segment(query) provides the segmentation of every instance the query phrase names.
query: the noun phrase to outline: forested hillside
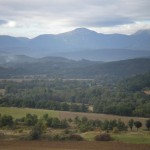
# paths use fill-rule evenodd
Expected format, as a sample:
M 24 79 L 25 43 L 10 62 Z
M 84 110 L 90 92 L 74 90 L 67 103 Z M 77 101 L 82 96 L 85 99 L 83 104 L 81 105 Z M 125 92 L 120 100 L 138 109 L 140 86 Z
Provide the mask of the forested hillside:
M 137 74 L 144 73 L 148 71 L 150 71 L 150 58 L 141 58 L 118 61 L 110 62 L 91 61 L 87 60 L 83 60 L 77 61 L 59 57 L 47 57 L 36 59 L 30 57 L 24 56 L 20 55 L 22 56 L 6 57 L 1 57 L 0 66 L 2 66 L 0 69 L 0 78 L 21 78 L 31 76 L 44 76 L 48 78 L 94 78 L 101 78 L 99 79 L 114 78 L 118 79 L 120 78 L 129 77 Z

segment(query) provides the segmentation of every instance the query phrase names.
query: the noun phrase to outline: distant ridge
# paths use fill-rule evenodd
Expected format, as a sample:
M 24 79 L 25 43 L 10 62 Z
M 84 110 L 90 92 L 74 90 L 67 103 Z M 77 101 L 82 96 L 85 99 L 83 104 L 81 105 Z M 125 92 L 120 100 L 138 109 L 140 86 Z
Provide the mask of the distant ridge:
M 16 55 L 18 56 L 9 57 L 11 58 L 9 62 L 7 60 L 8 58 L 4 56 L 3 58 L 1 55 L 0 62 L 0 78 L 16 77 L 18 76 L 22 77 L 30 75 L 45 75 L 51 78 L 95 78 L 100 77 L 105 78 L 114 77 L 118 79 L 121 78 L 133 76 L 138 74 L 142 74 L 146 72 L 150 71 L 150 58 L 140 58 L 124 60 L 120 61 L 108 62 L 90 61 L 86 60 L 75 61 L 60 57 L 49 57 L 39 58 L 39 59 L 26 56 L 22 55 Z
M 95 60 L 94 55 L 96 56 L 100 56 L 104 54 L 104 50 L 110 51 L 110 55 L 108 51 L 108 56 L 103 57 L 103 61 L 121 60 L 122 59 L 133 58 L 139 57 L 150 56 L 150 30 L 143 30 L 139 31 L 134 34 L 130 35 L 116 34 L 103 34 L 84 28 L 77 28 L 77 29 L 67 32 L 59 34 L 54 35 L 52 34 L 48 34 L 40 35 L 32 39 L 30 39 L 23 37 L 16 37 L 0 35 L 0 53 L 1 55 L 1 51 L 17 55 L 25 55 L 37 57 L 48 56 L 60 56 L 64 57 L 65 53 L 68 59 L 69 58 L 73 59 L 73 52 L 76 56 L 75 60 L 76 59 L 86 59 Z M 123 57 L 124 54 L 120 55 L 122 51 L 126 52 L 127 56 L 124 58 Z M 85 54 L 81 57 L 76 57 L 79 56 L 80 52 Z M 133 56 L 133 51 L 137 51 L 137 56 L 136 53 Z M 115 51 L 113 50 L 118 51 L 118 56 L 116 52 L 112 52 Z M 88 57 L 83 56 L 88 54 Z M 111 59 L 111 54 L 113 57 L 113 59 Z M 133 57 L 127 57 L 131 55 Z M 93 55 L 90 54 L 93 52 Z

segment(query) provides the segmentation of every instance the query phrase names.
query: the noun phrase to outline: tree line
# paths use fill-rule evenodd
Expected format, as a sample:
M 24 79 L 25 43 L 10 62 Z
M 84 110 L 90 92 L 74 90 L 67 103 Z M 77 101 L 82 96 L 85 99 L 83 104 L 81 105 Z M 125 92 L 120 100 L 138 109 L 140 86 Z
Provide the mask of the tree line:
M 89 119 L 86 117 L 81 117 L 77 116 L 73 119 L 69 118 L 67 121 L 66 119 L 60 120 L 59 118 L 55 117 L 51 117 L 47 114 L 45 114 L 41 117 L 39 119 L 37 115 L 28 113 L 25 117 L 15 119 L 10 115 L 1 115 L 0 113 L 0 127 L 6 127 L 11 128 L 11 127 L 19 125 L 24 126 L 32 127 L 40 123 L 47 127 L 54 128 L 62 128 L 64 129 L 69 127 L 72 123 L 76 125 L 75 129 L 76 128 L 80 130 L 78 131 L 84 132 L 88 131 L 93 130 L 96 128 L 99 128 L 106 131 L 110 131 L 116 128 L 120 131 L 126 131 L 129 127 L 131 131 L 135 125 L 136 129 L 137 127 L 137 131 L 141 126 L 142 128 L 142 123 L 139 121 L 135 121 L 132 119 L 131 118 L 128 122 L 128 124 L 125 124 L 121 119 L 115 120 L 117 119 L 111 120 L 106 120 L 102 121 L 98 119 L 94 120 L 95 119 Z M 145 122 L 145 127 L 148 129 L 146 130 L 150 130 L 150 119 L 147 119 Z

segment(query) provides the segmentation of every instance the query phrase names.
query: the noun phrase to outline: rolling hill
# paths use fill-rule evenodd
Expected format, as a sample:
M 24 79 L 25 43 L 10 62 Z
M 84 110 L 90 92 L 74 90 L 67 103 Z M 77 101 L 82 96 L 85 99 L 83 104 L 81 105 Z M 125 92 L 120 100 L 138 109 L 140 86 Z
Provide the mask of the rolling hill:
M 120 61 L 106 62 L 95 61 L 83 60 L 77 61 L 64 58 L 60 57 L 52 57 L 34 58 L 26 56 L 20 55 L 18 55 L 10 58 L 8 63 L 8 58 L 4 56 L 4 57 L 1 56 L 0 66 L 1 66 L 0 72 L 0 76 L 3 77 L 17 76 L 34 75 L 45 75 L 51 78 L 88 78 L 107 77 L 127 77 L 143 73 L 150 71 L 150 58 L 140 58 L 124 60 Z

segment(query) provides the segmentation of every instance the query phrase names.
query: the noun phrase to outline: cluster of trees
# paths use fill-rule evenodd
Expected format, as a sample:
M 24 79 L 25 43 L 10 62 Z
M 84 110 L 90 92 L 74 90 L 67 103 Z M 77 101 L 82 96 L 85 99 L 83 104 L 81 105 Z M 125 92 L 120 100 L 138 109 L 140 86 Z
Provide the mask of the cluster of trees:
M 1 115 L 0 113 L 0 127 L 12 127 L 14 125 L 14 121 L 12 116 L 10 115 Z
M 135 121 L 132 119 L 131 118 L 128 122 L 128 125 L 132 132 L 133 127 L 134 125 L 137 129 L 138 130 L 141 126 L 142 128 L 142 123 L 139 121 Z M 146 119 L 146 124 L 145 125 L 148 130 L 150 130 L 150 119 L 148 119 L 147 121 Z
M 122 91 L 114 93 L 112 92 L 114 91 L 109 91 L 107 94 L 109 95 L 105 95 L 105 93 L 102 93 L 99 99 L 96 99 L 93 103 L 94 108 L 94 112 L 99 113 L 112 114 L 125 116 L 129 116 L 150 117 L 150 103 L 149 98 L 150 100 L 150 95 L 146 95 L 144 92 L 140 91 L 133 93 Z
M 43 101 L 38 100 L 40 101 L 34 101 L 26 99 L 26 100 L 13 99 L 15 100 L 8 99 L 5 99 L 5 98 L 0 100 L 1 104 L 0 106 L 16 107 L 20 107 L 35 108 L 45 109 L 56 110 L 65 111 L 82 112 L 88 112 L 88 105 L 86 104 L 77 103 L 79 104 L 73 103 L 64 102 L 50 101 L 52 100 L 48 101 L 42 100 Z
M 13 82 L 9 82 L 5 81 L 0 83 L 0 87 L 1 89 L 5 89 L 5 95 L 1 97 L 0 101 L 0 105 L 3 106 L 25 107 L 36 108 L 40 108 L 57 110 L 70 111 L 86 112 L 89 110 L 88 109 L 87 105 L 82 102 L 82 93 L 83 95 L 82 90 L 83 91 L 89 87 L 92 83 L 92 81 L 86 82 L 80 81 L 82 82 L 72 81 L 67 82 L 69 81 L 56 80 L 52 81 L 38 80 L 35 80 L 31 81 L 26 81 L 19 83 Z M 75 102 L 80 102 L 76 105 Z M 78 98 L 81 101 L 77 101 Z
M 61 120 L 56 117 L 52 118 L 54 117 L 49 117 L 48 114 L 43 115 L 43 117 L 39 119 L 38 119 L 37 115 L 33 114 L 34 115 L 30 114 L 26 114 L 26 116 L 15 120 L 15 123 L 16 125 L 19 124 L 27 126 L 35 126 L 40 123 L 41 123 L 48 127 L 57 128 L 67 128 L 69 125 L 66 119 L 62 120 Z
M 48 81 L 50 80 L 34 80 L 30 81 L 16 82 L 6 81 L 0 82 L 0 89 L 3 89 L 6 93 L 0 96 L 0 106 L 28 107 L 33 108 L 40 108 L 57 110 L 87 112 L 88 110 L 88 105 L 93 105 L 93 111 L 97 113 L 114 114 L 118 115 L 133 116 L 139 116 L 150 117 L 150 95 L 144 93 L 143 91 L 150 88 L 150 73 L 148 73 L 143 75 L 139 75 L 135 77 L 124 80 L 119 83 L 107 84 L 100 84 L 94 81 L 72 81 L 59 79 Z
M 85 117 L 81 118 L 77 117 L 75 119 L 75 123 L 76 123 L 78 128 L 81 132 L 90 131 L 88 130 L 93 130 L 95 128 L 101 128 L 101 129 L 106 131 L 108 132 L 114 129 L 115 128 L 119 131 L 126 131 L 128 127 L 123 121 L 120 120 L 122 119 L 116 120 L 109 120 L 111 121 L 107 120 L 102 121 L 100 120 L 87 120 L 89 119 Z
M 129 128 L 128 127 L 132 130 L 132 129 L 134 126 L 138 129 L 137 130 L 141 127 L 142 127 L 142 123 L 139 121 L 135 121 L 132 119 L 129 120 L 127 126 L 121 119 L 115 120 L 106 120 L 102 121 L 97 119 L 96 120 L 90 119 L 90 121 L 87 117 L 83 117 L 81 118 L 77 116 L 76 116 L 73 121 L 71 118 L 67 120 L 65 119 L 61 120 L 56 117 L 49 117 L 48 114 L 44 114 L 41 118 L 38 118 L 37 115 L 33 114 L 26 114 L 26 116 L 21 118 L 15 119 L 10 115 L 1 115 L 0 113 L 0 127 L 12 127 L 16 125 L 26 126 L 31 127 L 36 126 L 34 127 L 41 126 L 44 130 L 44 125 L 45 127 L 58 128 L 64 128 L 62 129 L 68 128 L 72 123 L 77 126 L 75 127 L 78 129 L 82 132 L 93 130 L 97 128 L 99 128 L 106 131 L 110 131 L 114 129 L 115 128 L 119 130 L 117 131 L 125 131 Z M 145 125 L 145 126 L 149 131 L 150 129 L 150 119 L 147 119 Z

